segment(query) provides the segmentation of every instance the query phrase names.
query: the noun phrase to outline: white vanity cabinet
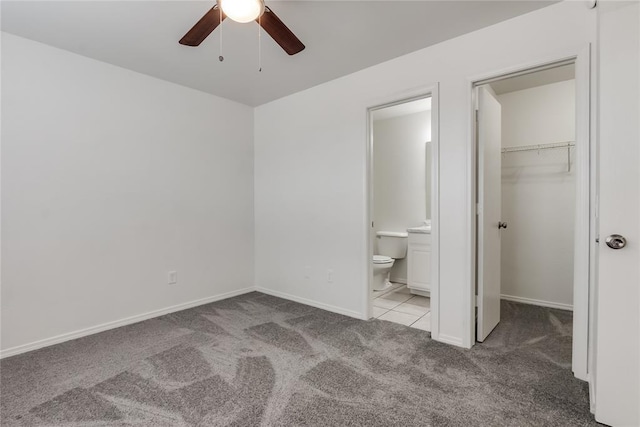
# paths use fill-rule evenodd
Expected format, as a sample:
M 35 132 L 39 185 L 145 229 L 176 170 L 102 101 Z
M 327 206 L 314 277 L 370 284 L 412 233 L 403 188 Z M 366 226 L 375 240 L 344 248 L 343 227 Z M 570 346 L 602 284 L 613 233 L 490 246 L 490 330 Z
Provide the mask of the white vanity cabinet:
M 408 267 L 407 271 L 408 275 L 408 288 L 414 293 L 418 294 L 429 295 L 430 290 L 431 272 L 431 265 L 432 253 L 430 228 L 429 232 L 423 231 L 409 231 L 408 242 Z

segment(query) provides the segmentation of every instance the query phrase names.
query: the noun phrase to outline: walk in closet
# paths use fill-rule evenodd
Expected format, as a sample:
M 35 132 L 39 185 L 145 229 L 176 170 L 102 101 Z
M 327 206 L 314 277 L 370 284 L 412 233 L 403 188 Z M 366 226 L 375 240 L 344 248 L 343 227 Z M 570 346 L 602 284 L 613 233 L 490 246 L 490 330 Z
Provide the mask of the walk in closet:
M 571 65 L 536 81 L 535 75 L 523 80 L 520 84 L 502 87 L 499 82 L 493 85 L 502 109 L 502 219 L 507 228 L 501 231 L 501 299 L 555 308 L 571 310 L 573 303 L 573 270 L 575 198 L 575 171 L 573 165 L 575 146 L 575 82 Z

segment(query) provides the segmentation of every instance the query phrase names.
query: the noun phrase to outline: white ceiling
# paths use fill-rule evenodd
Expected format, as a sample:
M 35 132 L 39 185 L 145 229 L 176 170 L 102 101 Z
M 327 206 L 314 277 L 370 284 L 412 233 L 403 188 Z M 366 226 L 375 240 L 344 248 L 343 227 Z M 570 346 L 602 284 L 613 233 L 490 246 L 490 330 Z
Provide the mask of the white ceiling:
M 540 8 L 556 2 L 535 0 L 489 1 L 265 1 L 268 5 L 307 46 L 299 55 L 289 57 L 266 33 L 262 33 L 262 72 L 258 72 L 258 27 L 256 23 L 240 24 L 227 20 L 222 24 L 225 61 L 219 62 L 220 26 L 197 48 L 181 46 L 177 42 L 214 3 L 210 1 L 5 1 L 1 2 L 1 24 L 4 31 L 132 70 L 253 106 L 259 105 L 396 57 Z
M 575 64 L 572 64 L 556 67 L 499 80 L 490 84 L 497 95 L 513 92 L 560 82 L 575 79 Z
M 432 110 L 432 97 L 427 97 L 390 106 L 378 109 L 372 112 L 371 116 L 374 121 L 380 120 L 384 120 L 397 117 L 404 116 L 421 112 Z

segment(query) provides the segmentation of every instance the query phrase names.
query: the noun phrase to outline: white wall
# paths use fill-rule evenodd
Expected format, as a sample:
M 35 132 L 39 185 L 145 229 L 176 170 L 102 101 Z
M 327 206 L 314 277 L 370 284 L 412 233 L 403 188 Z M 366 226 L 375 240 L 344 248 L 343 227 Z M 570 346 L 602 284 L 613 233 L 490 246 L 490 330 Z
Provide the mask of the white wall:
M 253 110 L 248 107 L 11 35 L 2 36 L 2 350 L 11 352 L 17 347 L 132 316 L 253 286 Z M 167 271 L 178 270 L 178 285 L 167 285 Z
M 471 346 L 469 318 L 471 283 L 470 210 L 471 191 L 468 170 L 471 118 L 470 79 L 483 77 L 515 67 L 527 67 L 537 60 L 541 61 L 579 51 L 595 39 L 595 13 L 580 2 L 564 2 L 433 46 L 258 107 L 255 114 L 256 284 L 277 293 L 315 302 L 362 318 L 367 309 L 367 274 L 370 262 L 367 251 L 366 120 L 366 108 L 419 93 L 422 88 L 439 81 L 440 103 L 440 214 L 441 222 L 440 273 L 440 340 L 464 346 Z M 334 282 L 327 283 L 325 271 L 330 268 L 334 270 Z M 311 273 L 311 279 L 304 279 L 306 266 Z
M 501 293 L 509 298 L 521 299 L 562 308 L 571 308 L 573 303 L 573 265 L 575 213 L 575 168 L 573 164 L 575 151 L 571 150 L 572 167 L 569 172 L 567 165 L 567 150 L 552 150 L 513 152 L 504 155 L 502 159 L 502 220 L 508 222 L 508 228 L 501 233 Z M 502 145 L 507 147 L 575 141 L 575 80 L 570 80 L 504 94 L 497 97 L 502 106 Z
M 427 178 L 426 167 L 428 163 L 427 154 L 427 141 L 431 139 L 431 111 L 425 111 L 417 113 L 373 121 L 374 221 L 374 233 L 381 230 L 405 232 L 408 227 L 418 226 L 429 217 L 427 210 L 430 203 L 430 194 L 427 188 Z M 391 281 L 407 283 L 407 258 L 395 260 L 391 273 Z

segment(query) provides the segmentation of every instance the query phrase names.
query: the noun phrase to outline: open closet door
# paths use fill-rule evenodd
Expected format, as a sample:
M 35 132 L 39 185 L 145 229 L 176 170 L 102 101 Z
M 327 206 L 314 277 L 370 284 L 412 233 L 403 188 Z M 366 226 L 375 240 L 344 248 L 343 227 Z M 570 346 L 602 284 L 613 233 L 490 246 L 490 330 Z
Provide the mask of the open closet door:
M 478 164 L 477 255 L 478 312 L 476 337 L 481 343 L 500 322 L 500 306 L 501 284 L 500 269 L 501 248 L 500 237 L 501 210 L 501 106 L 490 87 L 485 85 L 477 88 L 478 112 L 477 110 Z
M 640 426 L 640 309 L 640 270 L 638 263 L 640 256 L 640 172 L 638 167 L 640 159 L 640 129 L 637 122 L 640 112 L 640 82 L 638 78 L 640 71 L 640 4 L 636 2 L 603 2 L 598 7 L 599 31 L 599 135 L 600 157 L 599 183 L 600 187 L 599 274 L 596 305 L 595 374 L 596 403 L 595 416 L 597 421 L 614 426 Z

